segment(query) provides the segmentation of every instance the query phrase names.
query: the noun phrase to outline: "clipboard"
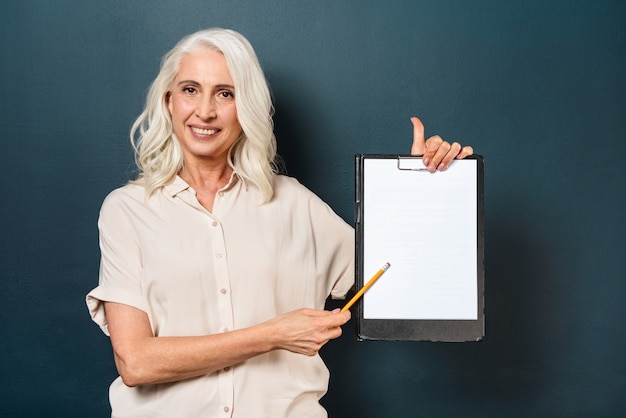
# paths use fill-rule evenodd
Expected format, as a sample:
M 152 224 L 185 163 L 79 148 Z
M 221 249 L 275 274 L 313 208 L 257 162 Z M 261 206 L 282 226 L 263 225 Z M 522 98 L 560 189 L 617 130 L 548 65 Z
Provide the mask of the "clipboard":
M 404 155 L 356 154 L 355 211 L 356 255 L 355 271 L 357 288 L 361 288 L 371 275 L 387 261 L 392 267 L 367 291 L 356 305 L 355 330 L 357 340 L 387 340 L 459 342 L 481 341 L 485 334 L 484 293 L 484 164 L 482 156 L 474 155 L 453 162 L 446 171 L 431 173 L 426 170 L 420 157 Z

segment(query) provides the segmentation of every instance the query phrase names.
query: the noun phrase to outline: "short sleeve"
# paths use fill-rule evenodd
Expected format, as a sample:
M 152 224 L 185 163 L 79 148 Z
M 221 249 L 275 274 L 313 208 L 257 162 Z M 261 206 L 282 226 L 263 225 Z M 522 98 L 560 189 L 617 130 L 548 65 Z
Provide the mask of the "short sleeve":
M 311 192 L 310 203 L 310 210 L 315 238 L 317 257 L 323 260 L 328 270 L 326 274 L 329 280 L 327 284 L 326 294 L 335 299 L 344 299 L 347 293 L 354 285 L 355 236 L 353 227 L 348 224 L 338 215 L 333 211 L 331 207 L 317 196 Z
M 109 335 L 104 308 L 104 302 L 114 302 L 128 305 L 147 312 L 146 304 L 142 295 L 142 288 L 141 283 L 142 273 L 141 252 L 134 222 L 134 215 L 132 198 L 119 189 L 108 195 L 102 206 L 98 222 L 101 257 L 99 273 L 99 285 L 86 295 L 86 303 L 92 319 L 97 323 L 105 334 Z
M 349 290 L 354 286 L 355 279 L 354 272 L 355 249 L 354 244 L 354 229 L 333 212 L 333 214 L 336 218 L 336 226 L 330 234 L 337 239 L 331 267 L 330 276 L 335 278 L 330 291 L 330 294 L 333 299 L 344 299 Z

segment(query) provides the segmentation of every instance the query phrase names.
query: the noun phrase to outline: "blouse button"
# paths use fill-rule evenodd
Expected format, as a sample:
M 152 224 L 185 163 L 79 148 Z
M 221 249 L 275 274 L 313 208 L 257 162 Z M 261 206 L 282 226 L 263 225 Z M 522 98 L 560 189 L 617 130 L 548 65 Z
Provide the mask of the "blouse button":
M 217 226 L 218 222 L 217 224 L 217 221 L 214 220 L 212 223 L 212 224 L 213 227 Z
M 216 257 L 218 258 L 222 258 L 222 253 L 218 252 L 217 254 L 216 252 Z
M 227 292 L 227 290 L 223 288 L 219 291 L 223 294 L 226 294 Z
M 224 408 L 224 412 L 228 413 L 230 409 L 228 406 L 225 406 Z

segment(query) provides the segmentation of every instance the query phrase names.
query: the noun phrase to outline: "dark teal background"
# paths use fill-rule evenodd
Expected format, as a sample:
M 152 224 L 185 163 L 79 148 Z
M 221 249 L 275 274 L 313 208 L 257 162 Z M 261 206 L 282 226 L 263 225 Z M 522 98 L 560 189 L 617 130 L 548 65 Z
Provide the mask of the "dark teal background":
M 345 328 L 344 336 L 325 347 L 322 353 L 332 373 L 330 392 L 323 400 L 332 417 L 526 417 L 530 416 L 617 417 L 626 413 L 626 164 L 626 3 L 621 1 L 326 1 L 98 1 L 94 0 L 12 1 L 0 5 L 0 297 L 0 417 L 108 417 L 108 384 L 116 376 L 109 341 L 88 316 L 83 296 L 97 284 L 99 256 L 96 222 L 103 196 L 133 175 L 133 161 L 128 138 L 129 127 L 141 109 L 147 87 L 156 74 L 161 56 L 182 36 L 204 27 L 221 26 L 240 30 L 254 44 L 275 95 L 277 137 L 289 171 L 326 200 L 348 222 L 353 223 L 354 153 L 408 153 L 412 139 L 411 114 L 422 117 L 428 133 L 469 144 L 485 157 L 486 337 L 481 343 L 354 342 L 352 323 Z

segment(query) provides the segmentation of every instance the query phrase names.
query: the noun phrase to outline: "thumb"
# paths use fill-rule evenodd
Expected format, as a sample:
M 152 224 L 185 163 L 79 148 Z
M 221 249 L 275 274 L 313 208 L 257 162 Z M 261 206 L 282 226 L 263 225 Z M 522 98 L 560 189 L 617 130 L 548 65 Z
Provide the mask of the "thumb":
M 411 155 L 423 155 L 426 149 L 425 145 L 424 126 L 420 119 L 416 117 L 411 117 L 411 121 L 413 125 L 413 129 L 414 133 L 413 142 L 411 150 Z

